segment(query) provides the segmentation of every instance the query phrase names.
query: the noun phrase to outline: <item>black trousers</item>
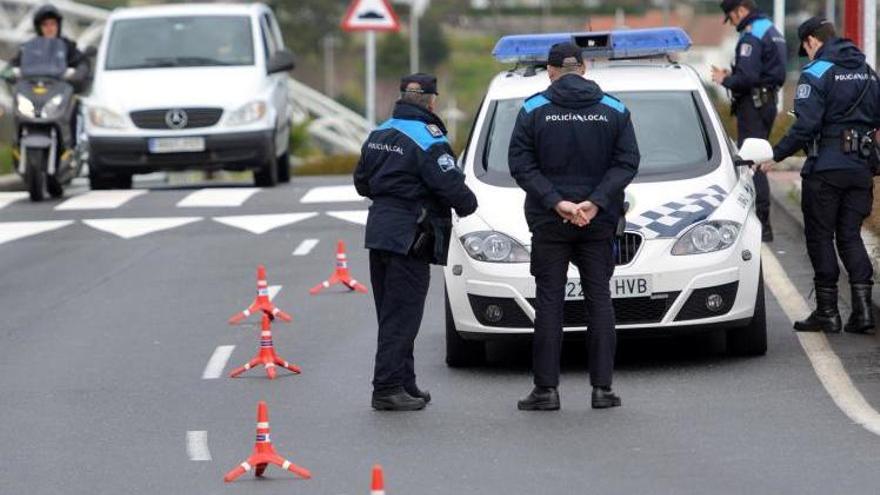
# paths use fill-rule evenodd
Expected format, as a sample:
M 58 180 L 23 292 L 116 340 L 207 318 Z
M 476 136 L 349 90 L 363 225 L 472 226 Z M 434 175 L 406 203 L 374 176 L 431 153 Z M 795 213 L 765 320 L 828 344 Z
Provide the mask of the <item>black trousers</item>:
M 871 174 L 866 171 L 833 171 L 813 173 L 802 178 L 802 210 L 804 215 L 807 250 L 815 273 L 815 284 L 821 286 L 837 286 L 839 275 L 838 254 L 848 274 L 851 283 L 868 284 L 873 283 L 873 268 L 860 234 L 863 221 L 870 215 L 873 199 L 873 182 Z
M 536 281 L 536 315 L 533 348 L 534 385 L 545 387 L 557 387 L 559 383 L 561 354 L 563 337 L 563 319 L 568 267 L 573 262 L 580 272 L 580 278 L 583 288 L 587 318 L 590 376 L 593 387 L 611 386 L 616 346 L 615 318 L 611 298 L 609 284 L 615 266 L 613 252 L 613 228 L 601 226 L 579 228 L 569 224 L 560 222 L 540 226 L 532 233 L 531 272 Z
M 373 382 L 374 392 L 380 395 L 398 388 L 415 385 L 416 379 L 414 368 L 414 343 L 419 331 L 430 280 L 430 267 L 428 263 L 406 256 L 379 250 L 370 250 L 371 280 L 378 321 L 378 339 Z
M 760 109 L 756 109 L 750 95 L 738 103 L 736 112 L 737 122 L 738 145 L 741 146 L 746 138 L 753 138 L 768 139 L 770 135 L 778 111 L 774 102 L 763 105 Z M 756 214 L 763 225 L 769 225 L 770 195 L 768 178 L 764 172 L 756 171 L 754 178 L 756 197 Z

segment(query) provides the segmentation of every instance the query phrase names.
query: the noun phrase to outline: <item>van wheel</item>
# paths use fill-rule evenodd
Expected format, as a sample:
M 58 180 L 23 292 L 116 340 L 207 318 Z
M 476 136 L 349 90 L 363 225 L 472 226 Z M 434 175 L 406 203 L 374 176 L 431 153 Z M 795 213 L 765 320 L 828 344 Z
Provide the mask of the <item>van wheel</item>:
M 290 161 L 290 157 L 289 152 L 285 152 L 282 156 L 278 158 L 278 183 L 289 183 L 291 178 Z
M 273 187 L 277 185 L 279 180 L 278 161 L 275 159 L 271 159 L 259 169 L 253 172 L 254 180 L 255 185 L 259 187 Z
M 453 368 L 475 366 L 485 362 L 486 352 L 486 346 L 484 342 L 466 340 L 462 338 L 456 328 L 451 310 L 448 293 L 444 288 L 445 306 L 446 348 L 446 362 L 448 366 Z
M 763 271 L 761 270 L 759 277 L 757 294 L 756 298 L 754 316 L 748 325 L 740 328 L 735 328 L 727 331 L 727 351 L 729 355 L 744 356 L 762 356 L 766 354 L 767 350 L 767 334 L 764 290 Z
M 49 194 L 52 198 L 61 198 L 63 195 L 63 187 L 56 177 L 49 176 L 47 179 L 46 187 Z

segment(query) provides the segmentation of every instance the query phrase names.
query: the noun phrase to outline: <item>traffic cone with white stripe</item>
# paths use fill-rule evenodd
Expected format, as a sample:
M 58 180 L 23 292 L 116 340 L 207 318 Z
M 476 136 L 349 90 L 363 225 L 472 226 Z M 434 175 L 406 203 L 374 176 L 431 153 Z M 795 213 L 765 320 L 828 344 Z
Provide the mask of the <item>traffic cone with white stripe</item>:
M 250 457 L 235 468 L 228 472 L 224 477 L 224 482 L 232 482 L 253 468 L 256 476 L 261 477 L 269 464 L 273 464 L 303 479 L 311 479 L 311 473 L 306 469 L 296 465 L 277 454 L 271 442 L 268 415 L 268 407 L 264 401 L 259 401 L 257 411 L 257 422 L 255 447 Z
M 372 467 L 372 477 L 371 490 L 370 495 L 384 495 L 386 494 L 384 486 L 384 475 L 382 465 L 377 464 Z
M 339 240 L 337 245 L 336 264 L 336 269 L 332 276 L 327 280 L 310 289 L 310 294 L 314 295 L 334 285 L 341 284 L 353 291 L 364 293 L 368 292 L 367 288 L 355 279 L 352 278 L 348 267 L 347 258 L 344 242 Z
M 234 325 L 244 321 L 247 317 L 260 311 L 273 318 L 277 317 L 284 321 L 288 322 L 292 321 L 292 317 L 275 306 L 269 297 L 269 288 L 266 275 L 266 270 L 264 265 L 259 265 L 257 269 L 257 296 L 248 308 L 230 318 L 229 324 Z
M 257 355 L 246 364 L 234 370 L 229 374 L 230 378 L 235 378 L 254 367 L 260 365 L 265 366 L 267 375 L 269 379 L 274 379 L 276 375 L 275 365 L 285 368 L 290 371 L 297 374 L 301 374 L 301 368 L 295 364 L 291 363 L 280 358 L 275 352 L 271 330 L 271 317 L 265 313 L 262 316 L 260 349 Z

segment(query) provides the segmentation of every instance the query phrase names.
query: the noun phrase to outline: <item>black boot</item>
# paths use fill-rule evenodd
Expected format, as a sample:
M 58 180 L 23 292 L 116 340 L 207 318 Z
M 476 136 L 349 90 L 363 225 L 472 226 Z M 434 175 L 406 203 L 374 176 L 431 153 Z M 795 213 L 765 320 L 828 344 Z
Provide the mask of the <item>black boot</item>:
M 795 322 L 794 329 L 799 332 L 814 332 L 837 333 L 841 332 L 842 324 L 838 308 L 838 292 L 837 287 L 828 287 L 816 286 L 815 290 L 817 303 L 817 308 L 804 320 Z
M 622 403 L 621 399 L 615 394 L 613 392 L 610 387 L 594 387 L 592 393 L 592 409 L 603 409 L 607 408 L 620 407 Z
M 851 288 L 852 294 L 852 312 L 844 329 L 846 332 L 853 333 L 873 334 L 875 325 L 873 310 L 872 295 L 872 284 L 852 284 Z
M 413 384 L 414 385 L 405 386 L 404 389 L 410 396 L 424 400 L 426 404 L 431 402 L 431 395 L 429 391 L 419 389 L 417 385 Z
M 519 410 L 524 411 L 554 411 L 560 409 L 560 401 L 557 389 L 554 387 L 544 387 L 536 386 L 527 397 L 519 401 L 517 405 Z
M 767 243 L 773 242 L 774 238 L 773 230 L 768 220 L 762 224 L 762 242 Z
M 422 399 L 410 396 L 402 387 L 387 392 L 381 393 L 374 392 L 372 398 L 372 408 L 378 411 L 414 411 L 424 409 L 427 403 Z

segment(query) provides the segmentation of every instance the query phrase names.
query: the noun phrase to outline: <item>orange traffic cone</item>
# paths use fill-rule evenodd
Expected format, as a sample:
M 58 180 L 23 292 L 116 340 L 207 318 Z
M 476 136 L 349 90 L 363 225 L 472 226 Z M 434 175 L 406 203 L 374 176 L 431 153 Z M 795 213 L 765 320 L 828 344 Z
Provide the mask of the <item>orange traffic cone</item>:
M 292 321 L 292 317 L 288 314 L 276 307 L 269 299 L 268 283 L 266 277 L 266 270 L 263 265 L 259 265 L 257 269 L 257 296 L 248 308 L 230 318 L 229 324 L 234 325 L 243 321 L 248 317 L 256 312 L 261 311 L 273 318 L 277 317 L 287 322 Z
M 253 452 L 249 458 L 224 476 L 224 482 L 232 482 L 251 469 L 255 469 L 255 475 L 261 478 L 268 464 L 273 464 L 304 479 L 311 479 L 311 473 L 306 469 L 292 463 L 288 460 L 278 455 L 274 449 L 270 437 L 270 431 L 267 404 L 263 401 L 258 402 L 257 415 L 256 442 Z
M 230 378 L 235 378 L 254 367 L 260 365 L 264 365 L 269 379 L 274 379 L 276 375 L 275 365 L 280 366 L 287 369 L 292 372 L 297 374 L 301 374 L 301 367 L 283 360 L 275 354 L 271 330 L 271 317 L 264 313 L 262 317 L 260 349 L 257 355 L 246 364 L 234 370 L 229 374 Z
M 371 495 L 385 495 L 384 480 L 384 475 L 382 465 L 377 464 L 372 467 L 372 472 Z
M 367 288 L 356 280 L 352 278 L 348 268 L 347 259 L 344 242 L 340 240 L 337 245 L 336 266 L 335 272 L 329 279 L 310 289 L 310 294 L 315 295 L 325 289 L 337 284 L 344 285 L 353 291 L 364 293 L 368 292 Z

